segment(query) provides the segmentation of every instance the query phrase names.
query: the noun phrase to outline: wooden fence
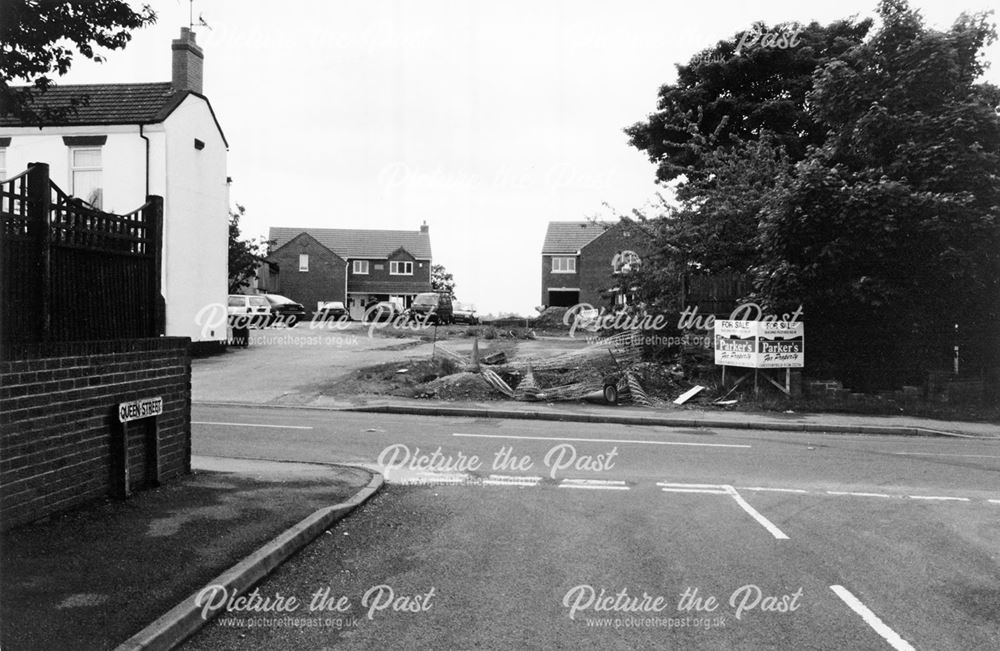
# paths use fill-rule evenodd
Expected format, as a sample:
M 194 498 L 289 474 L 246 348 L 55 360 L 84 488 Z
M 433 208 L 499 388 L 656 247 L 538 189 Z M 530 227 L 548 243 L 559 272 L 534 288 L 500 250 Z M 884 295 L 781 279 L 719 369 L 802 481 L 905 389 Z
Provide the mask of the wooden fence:
M 163 335 L 165 314 L 161 290 L 162 224 L 162 197 L 150 196 L 142 207 L 126 215 L 104 213 L 67 194 L 49 180 L 48 164 L 34 162 L 27 171 L 0 184 L 0 359 L 9 359 L 17 344 L 139 338 Z
M 730 273 L 708 275 L 682 274 L 681 279 L 681 302 L 682 308 L 697 308 L 700 315 L 714 314 L 720 317 L 728 317 L 738 305 L 741 298 L 750 292 L 750 284 L 747 278 L 740 274 Z

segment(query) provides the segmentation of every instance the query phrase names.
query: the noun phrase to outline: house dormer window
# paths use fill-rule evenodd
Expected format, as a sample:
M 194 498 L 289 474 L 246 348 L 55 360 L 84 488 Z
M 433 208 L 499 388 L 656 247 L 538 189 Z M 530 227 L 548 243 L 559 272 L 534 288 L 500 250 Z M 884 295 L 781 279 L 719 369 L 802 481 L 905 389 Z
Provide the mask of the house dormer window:
M 102 209 L 103 189 L 102 151 L 100 147 L 70 147 L 70 194 L 82 200 L 98 209 Z
M 641 259 L 634 251 L 626 250 L 618 253 L 613 257 L 612 264 L 614 273 L 628 272 L 633 270 L 641 264 Z
M 390 275 L 413 275 L 413 263 L 410 261 L 390 261 Z
M 552 257 L 552 273 L 576 273 L 576 257 Z
M 353 273 L 360 275 L 365 275 L 369 274 L 369 260 L 353 260 Z

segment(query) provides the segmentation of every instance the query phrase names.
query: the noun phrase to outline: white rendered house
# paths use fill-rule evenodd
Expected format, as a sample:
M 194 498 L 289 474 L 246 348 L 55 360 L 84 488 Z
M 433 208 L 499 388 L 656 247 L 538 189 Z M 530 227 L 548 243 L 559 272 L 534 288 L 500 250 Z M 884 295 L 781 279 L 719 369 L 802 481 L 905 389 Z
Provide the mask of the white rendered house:
M 228 215 L 227 142 L 207 98 L 202 93 L 203 54 L 190 30 L 182 27 L 180 38 L 172 42 L 173 58 L 172 81 L 157 83 L 78 85 L 55 85 L 38 97 L 37 104 L 56 108 L 68 106 L 73 98 L 85 97 L 87 102 L 54 124 L 24 125 L 10 116 L 0 117 L 0 178 L 10 178 L 35 161 L 49 164 L 51 180 L 63 190 L 107 212 L 127 213 L 144 204 L 147 195 L 161 195 L 164 201 L 162 279 L 162 290 L 166 305 L 166 335 L 190 337 L 194 342 L 223 342 L 226 337 L 225 328 L 203 331 L 194 318 L 206 304 L 226 305 L 228 286 Z

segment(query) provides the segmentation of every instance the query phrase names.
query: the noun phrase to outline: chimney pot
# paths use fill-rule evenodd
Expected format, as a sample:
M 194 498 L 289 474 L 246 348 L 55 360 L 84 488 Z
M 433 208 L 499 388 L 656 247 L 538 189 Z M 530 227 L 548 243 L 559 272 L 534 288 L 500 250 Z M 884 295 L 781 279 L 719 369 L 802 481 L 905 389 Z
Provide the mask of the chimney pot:
M 423 233 L 428 233 L 429 231 L 429 227 L 426 222 L 425 220 L 420 227 L 420 232 Z
M 196 44 L 195 33 L 186 27 L 182 27 L 179 38 L 172 41 L 172 86 L 175 91 L 189 90 L 201 94 L 203 90 L 203 67 L 204 55 L 202 49 Z

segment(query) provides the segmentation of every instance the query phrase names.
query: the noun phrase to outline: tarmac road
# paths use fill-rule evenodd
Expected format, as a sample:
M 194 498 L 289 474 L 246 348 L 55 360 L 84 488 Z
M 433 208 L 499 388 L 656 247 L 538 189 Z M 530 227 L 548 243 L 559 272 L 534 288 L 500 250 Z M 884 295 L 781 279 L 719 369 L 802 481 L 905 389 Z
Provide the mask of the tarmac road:
M 1000 648 L 1000 445 L 997 441 L 662 428 L 361 414 L 304 410 L 193 406 L 194 454 L 324 462 L 364 463 L 388 472 L 389 488 L 307 548 L 258 587 L 260 596 L 295 595 L 302 603 L 295 612 L 233 612 L 221 616 L 183 647 L 192 649 L 451 648 L 945 649 Z M 313 612 L 308 606 L 315 594 L 343 596 L 346 612 Z M 474 456 L 481 464 L 471 472 L 461 472 Z M 416 468 L 396 468 L 406 455 Z

